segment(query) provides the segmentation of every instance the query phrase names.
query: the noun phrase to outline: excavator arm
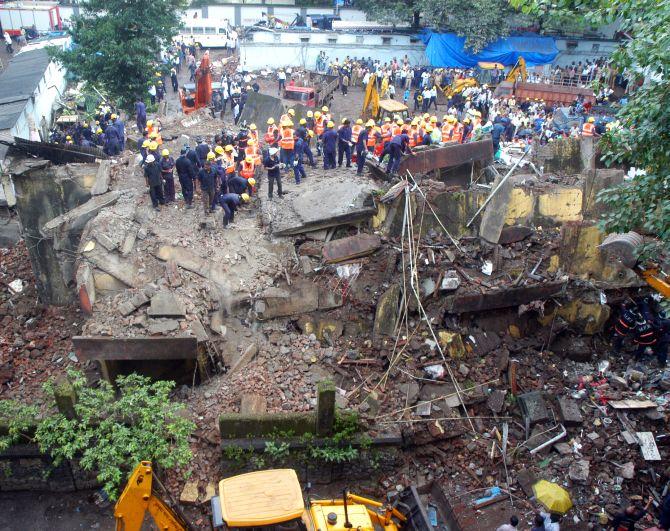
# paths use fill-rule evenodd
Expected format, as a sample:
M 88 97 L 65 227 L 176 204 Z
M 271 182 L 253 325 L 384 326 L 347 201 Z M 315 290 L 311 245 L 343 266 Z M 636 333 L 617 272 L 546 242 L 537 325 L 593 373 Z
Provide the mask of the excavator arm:
M 526 82 L 527 78 L 527 71 L 525 59 L 521 55 L 516 63 L 512 68 L 506 77 L 505 81 L 515 83 L 520 76 L 522 82 Z
M 157 526 L 162 531 L 188 531 L 192 528 L 183 517 L 168 506 L 164 501 L 154 494 L 152 487 L 153 470 L 150 461 L 142 461 L 133 471 L 123 492 L 117 502 L 114 513 L 117 531 L 140 531 L 147 511 L 151 515 Z

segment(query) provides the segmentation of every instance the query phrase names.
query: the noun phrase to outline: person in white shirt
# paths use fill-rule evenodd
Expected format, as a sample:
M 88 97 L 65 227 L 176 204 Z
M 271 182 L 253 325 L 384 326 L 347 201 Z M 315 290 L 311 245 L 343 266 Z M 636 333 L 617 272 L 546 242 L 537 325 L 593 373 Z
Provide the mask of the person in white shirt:
M 519 522 L 517 517 L 518 516 L 514 515 L 510 518 L 510 523 L 508 524 L 504 524 L 498 527 L 496 531 L 517 531 L 517 527 Z
M 545 531 L 560 531 L 560 525 L 559 523 L 560 519 L 560 515 L 554 513 L 548 514 L 550 513 L 540 512 L 540 514 L 544 519 L 544 527 Z
M 278 73 L 278 94 L 281 95 L 281 92 L 284 87 L 285 89 L 286 78 L 287 78 L 286 74 L 283 69 L 280 69 Z

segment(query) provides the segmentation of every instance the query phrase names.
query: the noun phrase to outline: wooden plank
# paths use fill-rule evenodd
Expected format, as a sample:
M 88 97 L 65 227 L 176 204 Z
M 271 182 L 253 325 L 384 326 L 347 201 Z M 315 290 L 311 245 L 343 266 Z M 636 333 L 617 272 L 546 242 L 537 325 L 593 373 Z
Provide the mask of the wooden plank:
M 636 432 L 637 437 L 640 442 L 640 448 L 643 456 L 646 461 L 660 461 L 661 457 L 655 441 L 654 434 L 651 432 Z
M 343 238 L 326 243 L 323 247 L 322 252 L 325 263 L 336 263 L 365 256 L 374 253 L 381 245 L 381 240 L 379 236 L 368 234 L 361 234 Z
M 447 297 L 445 303 L 445 310 L 452 313 L 461 313 L 496 309 L 515 306 L 528 303 L 535 300 L 541 300 L 559 295 L 563 292 L 566 282 L 559 281 L 555 282 L 549 282 L 533 285 L 513 288 L 491 289 L 484 293 L 470 293 Z
M 197 355 L 197 337 L 145 337 L 119 338 L 88 336 L 74 336 L 73 341 L 75 351 L 79 359 L 88 360 L 144 360 L 195 359 Z
M 635 400 L 625 399 L 627 400 L 613 401 L 609 401 L 608 403 L 612 408 L 617 409 L 642 409 L 653 408 L 658 407 L 656 403 L 649 400 Z

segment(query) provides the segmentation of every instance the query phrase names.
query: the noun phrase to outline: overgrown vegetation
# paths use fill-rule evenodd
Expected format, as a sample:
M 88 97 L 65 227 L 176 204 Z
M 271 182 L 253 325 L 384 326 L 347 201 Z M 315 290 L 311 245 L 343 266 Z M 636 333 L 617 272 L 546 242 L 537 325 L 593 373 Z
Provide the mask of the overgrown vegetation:
M 134 374 L 118 377 L 116 381 L 118 392 L 106 381 L 96 388 L 90 387 L 81 373 L 71 370 L 68 375 L 77 397 L 74 407 L 74 418 L 68 418 L 59 411 L 37 420 L 37 408 L 10 401 L 0 401 L 0 421 L 7 426 L 7 434 L 0 437 L 0 449 L 4 449 L 22 440 L 37 442 L 41 451 L 53 457 L 55 467 L 65 460 L 78 459 L 82 469 L 93 471 L 111 499 L 115 499 L 128 475 L 140 460 L 150 460 L 156 465 L 166 469 L 185 465 L 192 459 L 188 439 L 196 424 L 180 415 L 184 405 L 170 400 L 169 395 L 175 384 L 169 381 L 152 381 L 148 378 Z M 53 397 L 54 381 L 44 385 L 46 391 Z

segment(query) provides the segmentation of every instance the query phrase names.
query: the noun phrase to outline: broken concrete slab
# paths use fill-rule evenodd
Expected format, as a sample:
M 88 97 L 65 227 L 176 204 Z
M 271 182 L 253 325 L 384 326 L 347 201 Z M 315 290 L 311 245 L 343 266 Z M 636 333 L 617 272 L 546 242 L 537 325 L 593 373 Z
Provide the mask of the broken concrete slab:
M 128 300 L 120 304 L 117 309 L 122 316 L 127 316 L 134 312 L 138 308 L 149 302 L 149 297 L 142 291 L 138 291 Z
M 156 253 L 156 257 L 163 261 L 173 260 L 178 266 L 195 273 L 216 283 L 221 286 L 227 286 L 228 282 L 227 274 L 221 265 L 200 256 L 182 247 L 165 245 L 160 247 Z
M 567 281 L 555 281 L 538 284 L 513 288 L 495 289 L 490 289 L 483 293 L 470 293 L 459 295 L 458 294 L 445 297 L 445 311 L 453 313 L 462 313 L 503 308 L 527 304 L 533 301 L 545 299 L 562 294 L 567 284 Z
M 439 289 L 442 291 L 453 291 L 459 288 L 461 284 L 461 280 L 458 274 L 455 270 L 449 270 L 444 273 Z
M 184 317 L 186 313 L 184 306 L 175 296 L 172 292 L 166 291 L 160 291 L 151 298 L 151 305 L 147 313 L 153 317 Z
M 123 257 L 128 256 L 132 251 L 134 247 L 138 232 L 138 227 L 131 227 L 125 234 L 122 242 L 120 248 L 120 252 Z
M 95 238 L 99 244 L 103 246 L 107 251 L 112 251 L 117 249 L 118 245 L 115 241 L 106 234 L 98 231 L 95 235 Z
M 256 393 L 245 393 L 241 395 L 240 412 L 241 415 L 252 415 L 266 413 L 267 411 L 267 401 L 264 396 Z
M 583 419 L 578 402 L 572 399 L 566 398 L 558 398 L 559 414 L 565 426 L 578 426 L 583 423 Z
M 72 340 L 77 357 L 81 360 L 103 360 L 186 359 L 197 358 L 197 341 L 195 337 L 178 337 L 156 338 L 143 337 L 125 338 L 99 337 L 93 336 L 74 336 Z
M 97 170 L 94 184 L 91 190 L 91 195 L 94 196 L 102 195 L 108 191 L 110 187 L 111 177 L 111 160 L 101 160 Z
M 157 321 L 150 322 L 147 328 L 149 335 L 159 335 L 168 333 L 179 329 L 179 321 L 175 319 L 166 319 Z
M 505 245 L 522 241 L 531 235 L 534 231 L 532 228 L 524 226 L 518 225 L 503 227 L 497 243 L 503 245 Z
M 528 421 L 530 426 L 549 419 L 549 412 L 545 401 L 540 391 L 535 391 L 526 393 L 517 396 L 523 417 Z
M 569 467 L 568 472 L 569 478 L 573 481 L 577 483 L 587 484 L 590 472 L 590 461 L 583 459 L 574 461 Z
M 140 273 L 137 267 L 131 261 L 122 259 L 118 254 L 109 252 L 97 245 L 91 250 L 83 253 L 84 258 L 101 270 L 114 277 L 128 286 L 139 288 L 144 284 L 146 280 Z
M 481 215 L 481 219 L 479 229 L 479 236 L 488 242 L 494 244 L 498 243 L 504 226 L 507 215 L 509 204 L 515 184 L 513 180 L 509 178 L 503 181 L 504 175 L 498 174 L 492 185 L 492 189 L 489 202 Z
M 373 329 L 373 337 L 378 339 L 382 336 L 390 336 L 394 334 L 399 316 L 399 311 L 400 299 L 402 290 L 398 284 L 394 284 L 380 297 L 377 305 Z
M 179 500 L 180 503 L 186 505 L 197 505 L 199 496 L 198 485 L 198 480 L 190 480 L 186 482 L 186 483 L 180 495 Z
M 295 315 L 303 313 L 309 313 L 318 309 L 318 289 L 313 283 L 305 284 L 295 285 L 290 288 L 270 288 L 265 291 L 255 305 L 256 311 L 260 318 L 265 319 L 271 319 L 277 317 Z
M 420 389 L 419 385 L 414 381 L 409 381 L 411 382 L 401 384 L 399 387 L 400 391 L 405 398 L 408 405 L 412 405 L 416 403 L 419 395 Z
M 210 329 L 217 334 L 225 338 L 227 332 L 227 328 L 224 324 L 224 314 L 222 308 L 212 314 L 210 317 Z
M 371 234 L 359 234 L 356 235 L 332 241 L 324 244 L 322 251 L 324 262 L 328 264 L 336 263 L 366 256 L 375 252 L 381 245 L 381 237 Z
M 119 191 L 114 191 L 93 197 L 85 203 L 45 223 L 40 231 L 45 238 L 57 238 L 64 235 L 71 230 L 82 230 L 88 221 L 92 219 L 104 208 L 112 205 L 117 202 L 121 194 Z
M 202 343 L 208 341 L 209 337 L 205 329 L 200 320 L 197 318 L 191 322 L 190 328 L 196 338 L 198 343 Z
M 662 459 L 655 441 L 654 433 L 650 432 L 636 432 L 637 439 L 639 442 L 641 452 L 645 461 L 659 461 Z
M 258 345 L 255 343 L 253 343 L 248 346 L 240 357 L 228 371 L 228 375 L 231 376 L 235 374 L 254 359 L 258 351 Z

